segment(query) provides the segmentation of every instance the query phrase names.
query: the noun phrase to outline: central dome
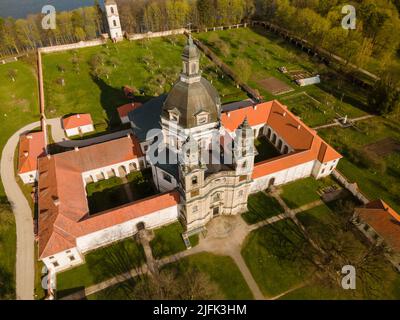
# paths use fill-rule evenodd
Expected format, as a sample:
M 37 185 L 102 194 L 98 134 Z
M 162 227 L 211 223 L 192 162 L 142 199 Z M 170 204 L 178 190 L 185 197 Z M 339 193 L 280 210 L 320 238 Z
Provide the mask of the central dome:
M 199 64 L 200 54 L 190 35 L 189 34 L 188 42 L 184 49 L 182 54 L 183 68 L 179 81 L 173 86 L 166 99 L 163 106 L 162 116 L 169 120 L 173 119 L 181 126 L 185 128 L 192 128 L 203 124 L 217 122 L 220 115 L 220 101 L 219 94 L 211 84 L 200 75 Z M 199 114 L 203 117 L 203 121 L 199 122 Z

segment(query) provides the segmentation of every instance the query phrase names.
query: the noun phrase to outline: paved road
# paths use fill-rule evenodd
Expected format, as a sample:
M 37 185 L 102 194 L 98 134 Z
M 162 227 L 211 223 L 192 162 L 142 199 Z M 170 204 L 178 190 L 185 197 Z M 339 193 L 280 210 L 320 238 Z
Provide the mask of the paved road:
M 27 200 L 16 182 L 14 172 L 14 153 L 18 144 L 20 134 L 40 126 L 40 122 L 34 122 L 24 127 L 15 133 L 7 142 L 3 150 L 1 160 L 1 177 L 7 197 L 12 206 L 16 222 L 17 239 L 16 268 L 16 291 L 17 299 L 29 300 L 34 298 L 34 278 L 35 274 L 34 255 L 34 235 L 32 211 Z
M 106 134 L 98 136 L 93 138 L 89 138 L 80 140 L 70 140 L 66 137 L 61 125 L 61 118 L 53 118 L 51 119 L 46 119 L 46 123 L 51 126 L 51 134 L 54 141 L 59 145 L 63 147 L 83 147 L 98 143 L 99 143 L 115 139 L 120 138 L 127 135 L 127 134 L 132 133 L 132 129 L 127 129 Z

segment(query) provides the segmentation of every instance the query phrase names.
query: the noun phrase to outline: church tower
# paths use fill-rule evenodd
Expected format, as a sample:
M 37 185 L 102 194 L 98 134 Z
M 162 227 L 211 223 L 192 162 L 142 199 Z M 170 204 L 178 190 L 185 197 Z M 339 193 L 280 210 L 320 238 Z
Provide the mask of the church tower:
M 236 129 L 235 134 L 234 145 L 233 149 L 234 153 L 234 160 L 236 173 L 243 176 L 245 175 L 249 175 L 253 172 L 255 152 L 254 151 L 254 138 L 253 131 L 248 121 L 246 116 L 241 125 Z
M 106 14 L 109 30 L 109 34 L 110 38 L 114 41 L 119 41 L 123 39 L 123 33 L 121 27 L 118 10 L 115 0 L 105 0 L 105 4 Z

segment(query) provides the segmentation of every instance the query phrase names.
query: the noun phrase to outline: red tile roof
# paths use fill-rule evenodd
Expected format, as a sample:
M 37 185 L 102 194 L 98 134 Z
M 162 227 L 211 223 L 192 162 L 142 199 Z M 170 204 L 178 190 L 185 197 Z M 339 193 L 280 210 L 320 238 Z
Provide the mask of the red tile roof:
M 76 114 L 71 116 L 63 118 L 62 123 L 63 121 L 63 127 L 64 129 L 68 129 L 79 128 L 77 127 L 93 124 L 93 122 L 90 114 Z
M 26 134 L 21 136 L 19 142 L 18 165 L 18 173 L 20 174 L 36 170 L 37 168 L 37 161 L 38 157 L 43 156 L 46 152 L 44 133 L 41 131 L 39 132 L 34 132 Z
M 75 238 L 114 225 L 116 221 L 123 222 L 148 213 L 155 209 L 170 206 L 172 198 L 165 195 L 159 198 L 150 198 L 97 215 L 88 217 L 89 211 L 82 176 L 83 172 L 134 159 L 143 156 L 140 146 L 136 138 L 130 136 L 50 156 L 40 158 L 38 165 L 39 175 L 38 189 L 39 205 L 39 253 L 41 258 L 75 246 Z
M 277 132 L 296 152 L 255 164 L 253 174 L 253 178 L 257 178 L 296 166 L 308 162 L 313 161 L 318 159 L 321 163 L 326 163 L 343 157 L 317 135 L 316 131 L 311 129 L 306 125 L 283 105 L 279 102 L 275 100 L 268 102 L 262 103 L 255 106 L 250 106 L 222 113 L 221 120 L 224 127 L 229 131 L 234 131 L 243 121 L 247 115 L 250 126 L 254 126 L 263 124 L 267 124 Z
M 381 236 L 390 247 L 394 250 L 400 253 L 400 215 L 393 209 L 382 200 L 377 200 L 372 202 L 371 202 L 362 208 L 356 208 L 356 214 L 366 223 L 375 230 L 376 233 Z
M 138 102 L 134 102 L 136 103 L 131 103 L 123 105 L 117 108 L 118 113 L 120 118 L 126 117 L 130 111 L 134 110 L 142 105 L 142 103 Z

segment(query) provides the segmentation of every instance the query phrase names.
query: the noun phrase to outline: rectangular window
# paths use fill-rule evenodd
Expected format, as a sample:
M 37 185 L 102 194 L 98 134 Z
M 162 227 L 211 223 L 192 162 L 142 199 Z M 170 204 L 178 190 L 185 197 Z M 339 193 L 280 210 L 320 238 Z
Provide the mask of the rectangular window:
M 72 255 L 70 256 L 69 257 L 70 261 L 74 261 L 75 259 L 76 258 Z
M 56 261 L 52 263 L 54 267 L 58 267 L 59 265 L 60 264 Z
M 191 197 L 195 197 L 199 195 L 199 190 L 196 190 L 191 192 Z
M 163 173 L 163 179 L 168 182 L 171 183 L 172 183 L 172 181 L 171 176 L 165 173 Z
M 247 176 L 245 175 L 241 175 L 243 176 L 240 176 L 239 180 L 240 182 L 243 181 L 247 180 Z
M 113 24 L 115 28 L 117 25 L 116 20 L 113 20 Z

